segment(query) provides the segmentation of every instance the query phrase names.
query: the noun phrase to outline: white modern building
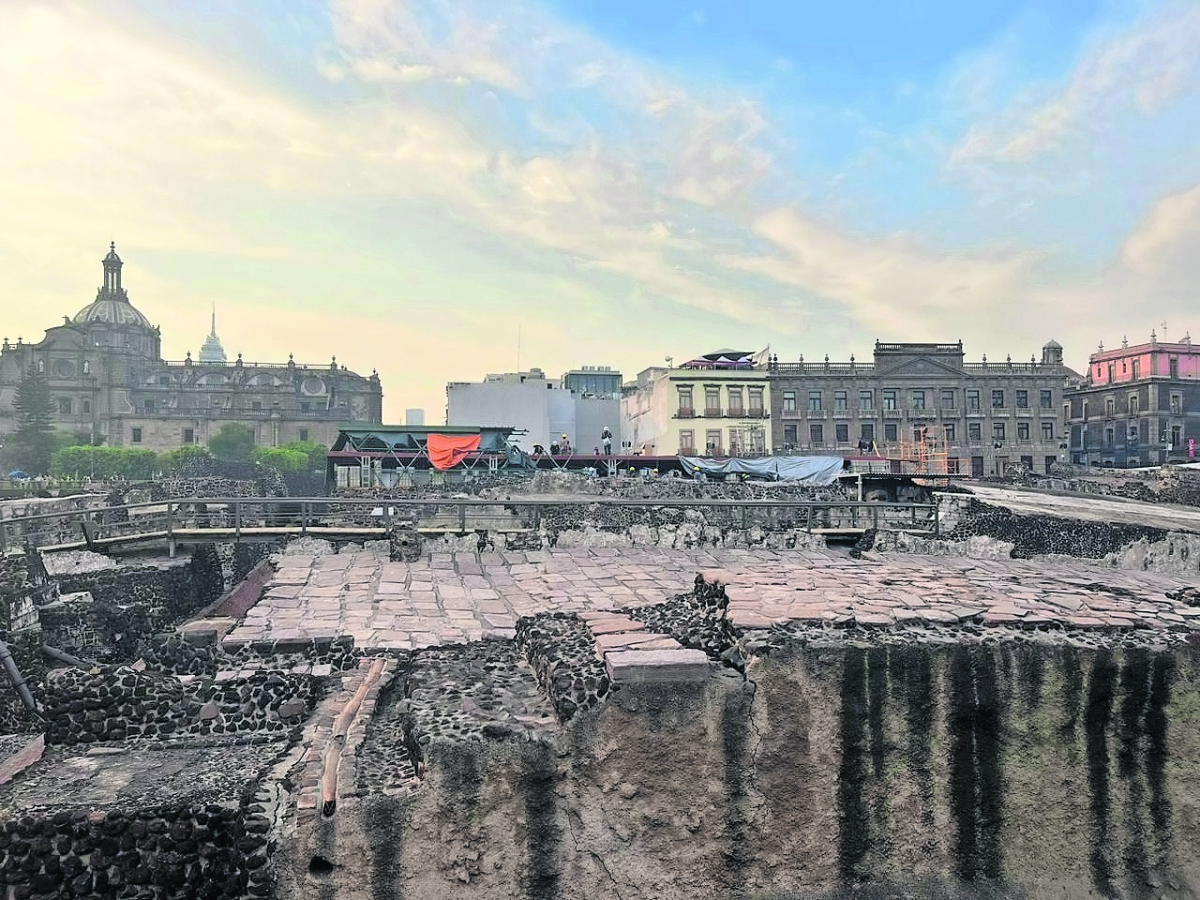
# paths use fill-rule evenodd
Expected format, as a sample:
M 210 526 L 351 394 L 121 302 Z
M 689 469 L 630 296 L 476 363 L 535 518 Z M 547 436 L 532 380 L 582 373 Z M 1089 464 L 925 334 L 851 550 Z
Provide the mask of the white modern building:
M 567 373 L 559 382 L 549 379 L 539 367 L 516 373 L 490 374 L 481 382 L 452 382 L 447 385 L 447 403 L 446 424 L 509 427 L 517 429 L 511 440 L 527 451 L 539 444 L 547 449 L 565 434 L 575 451 L 589 453 L 601 445 L 601 433 L 606 426 L 613 432 L 613 452 L 620 448 L 620 403 L 619 394 L 620 374 L 607 367 L 586 367 Z M 573 390 L 570 385 L 580 383 L 585 372 L 590 377 L 586 379 L 589 390 Z
M 763 456 L 772 448 L 770 387 L 765 352 L 755 354 L 739 351 L 725 350 L 704 355 L 677 367 L 653 367 L 643 371 L 632 384 L 626 385 L 621 403 L 621 429 L 629 451 L 648 456 Z

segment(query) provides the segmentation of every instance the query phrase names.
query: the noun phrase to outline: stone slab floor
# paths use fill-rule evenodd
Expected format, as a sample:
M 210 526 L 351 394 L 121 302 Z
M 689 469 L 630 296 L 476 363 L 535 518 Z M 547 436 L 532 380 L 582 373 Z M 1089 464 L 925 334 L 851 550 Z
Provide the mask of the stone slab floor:
M 791 620 L 844 622 L 851 616 L 863 624 L 948 623 L 981 618 L 985 624 L 1062 623 L 1076 628 L 1143 627 L 1184 631 L 1200 625 L 1200 611 L 1166 598 L 1166 593 L 1191 584 L 1175 576 L 1102 568 L 1094 563 L 1023 560 L 984 561 L 957 558 L 869 554 L 859 561 L 837 551 L 689 550 L 590 548 L 498 553 L 435 553 L 412 563 L 390 562 L 382 546 L 330 555 L 286 554 L 259 602 L 226 638 L 226 642 L 351 634 L 359 647 L 412 649 L 511 634 L 518 616 L 554 610 L 577 612 L 653 604 L 691 588 L 697 574 L 728 584 L 732 619 L 744 628 Z

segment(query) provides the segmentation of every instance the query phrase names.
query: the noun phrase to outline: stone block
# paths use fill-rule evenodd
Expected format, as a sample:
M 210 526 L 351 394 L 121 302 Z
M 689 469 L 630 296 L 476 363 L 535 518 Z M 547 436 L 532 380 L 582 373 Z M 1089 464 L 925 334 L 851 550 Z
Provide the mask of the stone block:
M 606 669 L 613 683 L 645 683 L 700 680 L 708 677 L 712 665 L 704 651 L 687 649 L 673 650 L 636 650 L 611 651 L 605 657 Z

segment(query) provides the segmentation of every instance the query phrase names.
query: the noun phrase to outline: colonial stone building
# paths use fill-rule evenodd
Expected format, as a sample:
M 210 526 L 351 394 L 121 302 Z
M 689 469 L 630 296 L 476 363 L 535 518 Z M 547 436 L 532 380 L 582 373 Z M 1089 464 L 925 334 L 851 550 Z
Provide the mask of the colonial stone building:
M 1065 453 L 1063 390 L 1079 376 L 1063 365 L 1063 348 L 1052 340 L 1042 348 L 1041 361 L 965 362 L 962 344 L 876 342 L 873 362 L 786 362 L 772 356 L 768 365 L 775 452 L 838 452 L 850 454 L 870 446 L 891 459 L 928 462 L 930 471 L 978 475 L 1001 474 L 1010 463 L 1044 471 Z
M 103 261 L 104 281 L 94 301 L 60 325 L 50 328 L 40 343 L 9 342 L 6 337 L 0 347 L 0 439 L 15 429 L 14 402 L 18 384 L 28 370 L 45 373 L 53 398 L 58 429 L 92 436 L 109 446 L 130 446 L 162 451 L 205 442 L 226 422 L 242 422 L 253 427 L 259 446 L 274 446 L 305 439 L 331 444 L 341 425 L 353 423 L 379 424 L 382 417 L 382 390 L 378 375 L 360 376 L 333 361 L 326 365 L 246 363 L 240 355 L 228 365 L 214 329 L 205 343 L 201 360 L 166 361 L 162 358 L 160 329 L 131 304 L 122 282 L 122 263 L 113 246 Z
M 1086 381 L 1068 393 L 1071 460 L 1078 464 L 1120 466 L 1156 465 L 1168 462 L 1195 462 L 1200 441 L 1200 350 L 1193 346 L 1189 337 L 1179 343 L 1160 342 L 1152 330 L 1150 342 L 1131 346 L 1124 340 L 1120 348 L 1106 351 L 1102 347 L 1090 356 Z

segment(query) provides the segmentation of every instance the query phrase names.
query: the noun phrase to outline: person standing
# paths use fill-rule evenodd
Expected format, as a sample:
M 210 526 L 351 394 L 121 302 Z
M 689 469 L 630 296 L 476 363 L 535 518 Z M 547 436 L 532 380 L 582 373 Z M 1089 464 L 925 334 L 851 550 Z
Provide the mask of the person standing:
M 602 429 L 601 440 L 604 455 L 608 456 L 612 454 L 612 431 L 606 426 Z

